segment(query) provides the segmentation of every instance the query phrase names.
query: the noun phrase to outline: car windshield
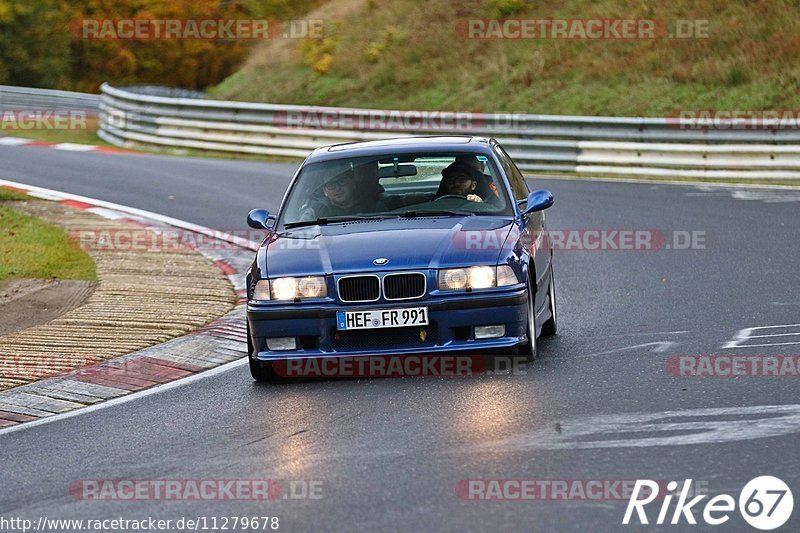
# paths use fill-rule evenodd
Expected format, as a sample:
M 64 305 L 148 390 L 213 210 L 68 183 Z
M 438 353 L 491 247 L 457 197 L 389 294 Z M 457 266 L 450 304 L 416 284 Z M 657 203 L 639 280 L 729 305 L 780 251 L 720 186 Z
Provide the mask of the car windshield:
M 389 155 L 341 159 L 309 164 L 302 169 L 287 198 L 279 224 L 285 227 L 328 223 L 356 218 L 370 218 L 395 217 L 403 215 L 512 215 L 513 210 L 497 169 L 485 156 L 477 154 L 387 154 Z

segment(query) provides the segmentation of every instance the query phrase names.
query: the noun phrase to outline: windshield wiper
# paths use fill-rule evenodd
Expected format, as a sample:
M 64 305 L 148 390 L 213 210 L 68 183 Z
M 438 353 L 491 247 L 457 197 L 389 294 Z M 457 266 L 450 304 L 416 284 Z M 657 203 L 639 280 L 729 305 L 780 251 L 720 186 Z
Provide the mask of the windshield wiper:
M 287 229 L 306 226 L 325 225 L 331 223 L 336 223 L 360 220 L 376 220 L 388 218 L 392 218 L 397 215 L 392 216 L 380 215 L 373 215 L 369 216 L 343 216 L 321 217 L 316 219 L 286 223 L 283 225 Z
M 289 229 L 308 226 L 324 225 L 332 223 L 337 223 L 361 220 L 381 220 L 395 218 L 411 218 L 419 216 L 474 216 L 476 213 L 468 211 L 446 210 L 411 210 L 400 213 L 388 213 L 379 215 L 359 216 L 344 216 L 322 217 L 315 219 L 286 223 L 284 224 L 284 228 Z
M 411 218 L 419 216 L 431 215 L 438 216 L 456 215 L 461 216 L 474 216 L 476 213 L 468 211 L 446 210 L 410 210 L 397 215 L 406 218 Z

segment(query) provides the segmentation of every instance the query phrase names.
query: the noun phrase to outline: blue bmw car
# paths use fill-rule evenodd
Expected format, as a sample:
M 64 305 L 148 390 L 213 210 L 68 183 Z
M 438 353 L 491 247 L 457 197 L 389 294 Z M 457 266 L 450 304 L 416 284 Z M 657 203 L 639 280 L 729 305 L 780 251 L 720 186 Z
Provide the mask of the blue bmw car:
M 248 273 L 247 332 L 250 369 L 254 380 L 274 380 L 276 362 L 308 358 L 458 353 L 515 353 L 530 361 L 536 357 L 537 336 L 556 334 L 557 322 L 552 247 L 546 237 L 544 210 L 554 204 L 549 190 L 530 191 L 519 169 L 495 139 L 469 136 L 412 137 L 335 145 L 316 149 L 299 167 L 275 216 L 260 208 L 248 213 L 248 226 L 268 230 Z

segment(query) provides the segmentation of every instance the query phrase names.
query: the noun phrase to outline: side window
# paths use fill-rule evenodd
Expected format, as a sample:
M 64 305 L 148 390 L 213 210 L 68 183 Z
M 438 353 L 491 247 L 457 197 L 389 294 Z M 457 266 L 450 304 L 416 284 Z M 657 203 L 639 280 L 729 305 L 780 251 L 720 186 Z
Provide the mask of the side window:
M 506 152 L 498 145 L 495 145 L 495 151 L 508 178 L 517 200 L 526 199 L 529 193 L 529 190 L 523 176 Z

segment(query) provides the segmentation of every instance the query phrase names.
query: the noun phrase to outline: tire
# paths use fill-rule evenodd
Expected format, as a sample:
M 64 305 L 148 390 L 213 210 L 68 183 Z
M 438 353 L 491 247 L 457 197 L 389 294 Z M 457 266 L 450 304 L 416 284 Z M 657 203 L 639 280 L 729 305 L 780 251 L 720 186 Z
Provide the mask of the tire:
M 277 377 L 274 371 L 273 371 L 271 363 L 261 362 L 253 359 L 252 355 L 254 351 L 248 322 L 247 327 L 247 355 L 251 376 L 255 381 L 264 382 L 276 381 Z
M 527 303 L 527 342 L 518 349 L 518 354 L 525 357 L 525 362 L 531 362 L 535 360 L 537 356 L 537 347 L 535 325 L 535 291 L 531 283 L 532 275 L 529 274 L 528 278 L 527 287 L 528 296 Z
M 558 327 L 557 324 L 557 315 L 556 292 L 553 269 L 552 263 L 551 261 L 550 272 L 550 281 L 548 291 L 548 304 L 551 315 L 551 318 L 544 323 L 542 329 L 542 335 L 547 336 L 553 336 L 557 334 Z
M 250 329 L 249 324 L 249 322 L 246 322 L 246 327 L 247 349 L 247 355 L 248 359 L 251 359 L 254 350 L 252 342 Z
M 248 355 L 249 366 L 251 375 L 254 380 L 260 382 L 274 382 L 279 380 L 278 376 L 273 371 L 271 363 L 265 362 L 259 362 Z

